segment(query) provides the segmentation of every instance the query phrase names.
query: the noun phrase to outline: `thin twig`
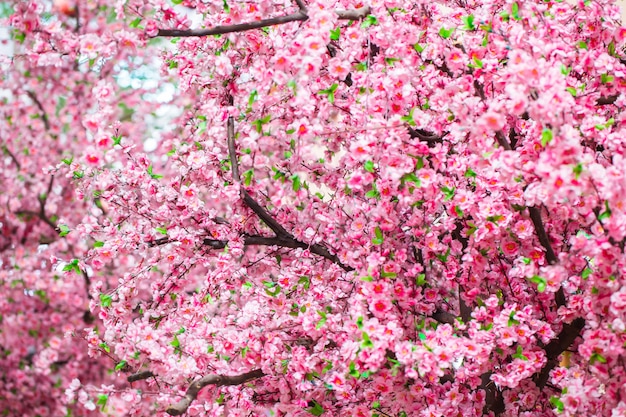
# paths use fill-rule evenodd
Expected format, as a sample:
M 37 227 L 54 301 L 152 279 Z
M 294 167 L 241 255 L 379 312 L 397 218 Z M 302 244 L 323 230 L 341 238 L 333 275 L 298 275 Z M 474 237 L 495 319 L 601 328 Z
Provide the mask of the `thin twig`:
M 9 150 L 7 146 L 3 145 L 2 147 L 2 151 L 10 157 L 10 158 L 16 166 L 17 170 L 20 171 L 21 169 L 21 165 L 13 153 Z
M 26 92 L 29 97 L 33 101 L 40 111 L 41 113 L 41 118 L 44 124 L 46 130 L 49 130 L 50 128 L 49 120 L 46 112 L 42 104 L 37 97 L 34 92 L 30 91 Z
M 239 171 L 235 145 L 234 140 L 235 135 L 234 130 L 234 120 L 232 116 L 229 116 L 227 123 L 227 133 L 228 147 L 231 164 L 233 178 L 237 183 L 241 182 Z
M 182 398 L 179 402 L 168 407 L 166 411 L 169 415 L 176 416 L 181 415 L 186 412 L 190 405 L 197 397 L 201 389 L 208 385 L 214 385 L 218 387 L 223 386 L 241 385 L 251 380 L 257 379 L 265 376 L 262 370 L 258 369 L 243 374 L 231 376 L 226 376 L 214 374 L 208 375 L 194 381 L 188 388 L 183 399 Z

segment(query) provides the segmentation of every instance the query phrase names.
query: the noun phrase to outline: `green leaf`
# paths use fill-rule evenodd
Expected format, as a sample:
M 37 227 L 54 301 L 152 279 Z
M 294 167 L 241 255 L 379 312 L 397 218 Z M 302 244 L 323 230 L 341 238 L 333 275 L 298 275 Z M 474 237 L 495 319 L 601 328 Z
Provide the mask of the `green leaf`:
M 99 296 L 100 303 L 102 307 L 110 307 L 112 302 L 112 296 L 108 294 L 102 293 Z
M 443 27 L 439 30 L 439 34 L 443 39 L 447 39 L 450 38 L 453 33 L 455 29 L 456 28 L 447 29 L 444 27 Z
M 349 370 L 348 374 L 353 377 L 355 378 L 359 378 L 360 376 L 360 372 L 357 370 L 355 365 L 354 362 L 350 362 L 349 366 Z
M 364 162 L 363 167 L 367 172 L 373 173 L 375 172 L 374 163 L 371 161 L 369 160 Z
M 450 188 L 444 186 L 442 187 L 441 188 L 442 193 L 443 192 L 445 196 L 444 201 L 448 201 L 452 199 L 454 197 L 456 189 L 456 187 Z
M 551 396 L 549 400 L 553 407 L 560 413 L 564 411 L 564 404 L 560 397 L 555 396 Z
M 549 143 L 551 142 L 553 138 L 553 134 L 552 130 L 547 128 L 543 128 L 541 136 L 541 143 L 544 147 Z
M 108 395 L 106 394 L 98 394 L 97 397 L 97 405 L 100 406 L 101 410 L 103 411 L 106 406 L 108 399 Z
M 464 177 L 469 178 L 476 178 L 477 175 L 475 171 L 474 172 L 471 168 L 467 168 L 464 174 Z
M 140 17 L 138 17 L 129 23 L 129 26 L 132 28 L 138 28 L 142 20 L 142 18 Z
M 67 225 L 63 224 L 62 224 L 58 226 L 59 230 L 59 236 L 62 237 L 66 236 L 70 233 L 70 229 Z
M 363 339 L 361 344 L 363 348 L 373 348 L 374 346 L 373 342 L 371 340 L 366 332 L 362 332 L 362 339 Z
M 583 170 L 583 166 L 582 163 L 578 163 L 573 169 L 573 173 L 575 174 L 575 178 L 578 179 L 581 174 Z
M 325 411 L 323 407 L 317 401 L 313 400 L 312 400 L 308 402 L 309 407 L 306 411 L 311 414 L 315 416 L 321 416 Z
M 611 209 L 610 209 L 608 201 L 605 201 L 605 211 L 599 214 L 598 216 L 598 220 L 602 221 L 611 217 L 612 213 Z
M 537 275 L 533 275 L 529 280 L 533 283 L 537 285 L 537 290 L 542 294 L 545 290 L 547 285 L 547 281 L 546 279 L 542 277 Z
M 378 25 L 378 21 L 376 17 L 372 15 L 368 15 L 368 16 L 364 18 L 361 24 L 361 28 L 367 28 L 374 25 Z
M 586 42 L 582 41 L 580 41 L 577 46 L 581 49 L 583 49 L 587 50 L 588 48 L 588 46 Z
M 463 30 L 464 29 L 469 31 L 473 31 L 477 29 L 474 23 L 474 16 L 471 14 L 467 16 L 464 16 L 461 18 L 464 24 Z
M 300 177 L 296 174 L 295 174 L 291 176 L 293 190 L 297 192 L 298 191 L 302 188 L 302 185 Z
M 511 7 L 511 14 L 515 20 L 520 20 L 521 18 L 519 14 L 519 6 L 517 2 L 514 2 Z
M 595 352 L 591 355 L 590 360 L 590 364 L 592 365 L 596 363 L 597 362 L 599 362 L 603 364 L 607 363 L 607 361 L 605 357 L 601 354 L 597 352 Z
M 523 354 L 523 349 L 521 345 L 518 345 L 516 351 L 516 353 L 511 355 L 514 358 L 523 360 L 527 361 L 528 359 L 529 358 L 524 355 Z
M 578 96 L 577 95 L 577 92 L 575 88 L 573 87 L 566 87 L 566 91 L 567 91 L 574 97 Z
M 370 191 L 366 192 L 365 197 L 368 198 L 380 199 L 380 194 L 378 191 L 375 183 L 372 184 L 372 188 Z
M 606 74 L 602 74 L 601 77 L 601 82 L 604 84 L 610 83 L 614 81 L 614 76 L 612 75 Z
M 302 285 L 305 290 L 308 290 L 310 287 L 311 282 L 309 277 L 305 276 L 301 276 L 298 281 L 298 284 Z
M 581 276 L 583 280 L 587 280 L 589 276 L 593 273 L 593 270 L 587 267 L 582 271 Z
M 568 76 L 570 73 L 572 69 L 571 67 L 566 67 L 565 65 L 561 65 L 561 73 L 566 76 Z
M 254 173 L 255 172 L 251 169 L 244 172 L 244 183 L 246 186 L 250 186 Z
M 375 237 L 372 238 L 372 244 L 377 245 L 382 245 L 384 241 L 384 237 L 381 229 L 379 228 L 381 227 L 376 226 L 375 231 L 374 229 Z
M 62 96 L 61 95 L 58 99 L 57 106 L 56 104 L 55 111 L 55 116 L 58 117 L 60 113 L 60 112 L 65 106 L 67 102 L 67 101 L 66 97 Z
M 417 43 L 413 45 L 414 50 L 418 53 L 422 53 L 424 50 L 426 46 L 426 45 L 423 46 L 418 43 Z
M 151 178 L 155 179 L 159 179 L 163 177 L 163 175 L 154 174 L 152 165 L 149 165 L 147 169 L 147 173 L 149 174 Z
M 516 312 L 514 309 L 509 315 L 508 323 L 508 327 L 510 327 L 514 325 L 518 325 L 521 323 L 515 319 Z
M 325 312 L 321 310 L 316 311 L 321 318 L 316 325 L 315 328 L 318 330 L 325 324 L 327 320 L 327 316 Z
M 103 247 L 104 246 L 104 242 L 100 241 L 95 241 L 93 245 L 94 249 L 95 248 Z
M 119 371 L 123 369 L 127 366 L 127 361 L 125 360 L 121 360 L 115 367 L 115 371 Z
M 80 266 L 78 264 L 78 259 L 72 259 L 71 261 L 64 266 L 62 270 L 66 272 L 72 271 L 79 275 L 81 272 Z
M 258 93 L 256 89 L 254 89 L 250 94 L 248 101 L 248 106 L 251 107 L 253 103 L 257 101 L 258 97 Z
M 165 235 L 167 235 L 167 228 L 165 227 L 156 227 L 155 230 L 159 233 Z
M 482 69 L 483 67 L 483 62 L 475 56 L 473 58 L 473 63 L 471 63 L 470 62 L 469 67 L 473 68 L 477 68 Z
M 174 347 L 175 349 L 180 347 L 180 342 L 177 336 L 178 335 L 174 335 L 174 336 L 171 342 L 170 341 L 170 345 Z
M 492 216 L 487 216 L 486 220 L 497 225 L 500 220 L 504 219 L 504 216 L 502 215 L 490 215 Z
M 229 12 L 230 14 L 230 7 L 227 1 L 225 0 L 223 0 L 223 6 L 224 12 L 228 14 Z
M 274 282 L 270 281 L 264 281 L 263 283 L 266 288 L 265 290 L 266 294 L 267 294 L 272 297 L 277 297 L 280 293 L 282 289 L 281 286 Z
M 338 27 L 334 29 L 331 29 L 330 32 L 330 39 L 334 41 L 338 41 L 340 38 L 341 33 L 341 29 Z
M 420 286 L 424 286 L 422 285 L 426 284 L 426 275 L 422 273 L 423 274 L 419 274 L 416 278 L 416 285 Z

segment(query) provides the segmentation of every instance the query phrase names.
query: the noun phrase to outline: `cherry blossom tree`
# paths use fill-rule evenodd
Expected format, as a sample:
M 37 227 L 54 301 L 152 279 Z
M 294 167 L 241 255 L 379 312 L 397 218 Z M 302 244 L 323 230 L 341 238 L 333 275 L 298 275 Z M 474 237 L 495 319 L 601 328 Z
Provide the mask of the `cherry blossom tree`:
M 279 1 L 116 0 L 25 0 L 3 3 L 1 10 L 12 33 L 1 60 L 0 167 L 0 414 L 12 416 L 397 416 L 622 416 L 626 414 L 626 178 L 624 109 L 626 105 L 626 33 L 614 1 L 388 1 L 312 0 Z

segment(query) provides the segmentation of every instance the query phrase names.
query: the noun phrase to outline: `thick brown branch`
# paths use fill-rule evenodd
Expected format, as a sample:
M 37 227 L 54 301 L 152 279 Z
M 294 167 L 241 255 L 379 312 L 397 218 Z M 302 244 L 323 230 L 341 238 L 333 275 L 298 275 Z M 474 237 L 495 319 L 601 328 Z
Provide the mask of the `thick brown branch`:
M 167 37 L 186 37 L 207 36 L 246 31 L 284 24 L 297 21 L 305 21 L 309 19 L 300 1 L 299 6 L 300 10 L 293 14 L 271 18 L 245 23 L 215 27 L 206 29 L 191 29 L 187 30 L 167 29 L 159 29 L 156 36 Z M 353 10 L 336 10 L 335 12 L 340 20 L 359 20 L 365 18 L 370 12 L 370 7 L 363 7 Z
M 510 143 L 508 141 L 502 131 L 497 131 L 496 134 L 496 138 L 498 142 L 499 145 L 506 150 L 512 150 Z
M 188 388 L 183 399 L 167 408 L 166 412 L 170 415 L 175 416 L 181 415 L 186 412 L 190 405 L 197 397 L 201 389 L 208 385 L 223 386 L 227 386 L 240 385 L 252 380 L 260 378 L 266 375 L 259 369 L 257 369 L 240 375 L 228 376 L 218 375 L 214 374 L 208 375 L 194 381 Z
M 130 383 L 138 381 L 147 379 L 152 377 L 155 375 L 150 371 L 141 371 L 143 372 L 139 372 L 129 375 L 126 380 Z
M 417 139 L 428 144 L 429 147 L 433 147 L 437 143 L 442 143 L 445 133 L 442 135 L 437 135 L 431 132 L 421 129 L 415 129 L 408 127 L 409 136 L 413 139 Z
M 247 191 L 243 188 L 241 188 L 241 192 L 244 203 L 272 230 L 277 236 L 291 236 L 271 215 L 269 212 L 253 199 Z
M 558 260 L 552 247 L 542 221 L 540 210 L 536 207 L 528 207 L 529 213 L 539 240 L 546 252 L 546 259 L 550 265 L 555 265 L 558 261 Z
M 597 99 L 596 104 L 599 105 L 608 105 L 613 104 L 617 101 L 618 95 L 611 95 L 604 97 L 604 96 Z
M 557 365 L 557 358 L 574 343 L 575 340 L 580 334 L 585 325 L 585 320 L 582 318 L 577 318 L 570 324 L 564 324 L 560 333 L 546 345 L 544 349 L 547 357 L 547 362 L 541 370 L 533 378 L 536 384 L 539 388 L 543 388 L 546 384 L 548 380 L 550 371 Z

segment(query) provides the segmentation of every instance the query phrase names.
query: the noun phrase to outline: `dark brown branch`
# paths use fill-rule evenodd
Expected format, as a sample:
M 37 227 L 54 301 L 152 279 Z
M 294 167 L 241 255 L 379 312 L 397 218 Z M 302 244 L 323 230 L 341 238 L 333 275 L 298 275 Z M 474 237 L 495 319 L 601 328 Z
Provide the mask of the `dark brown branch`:
M 186 412 L 190 405 L 197 397 L 201 389 L 208 385 L 223 386 L 227 386 L 240 385 L 252 380 L 260 378 L 266 375 L 259 369 L 257 369 L 240 375 L 228 376 L 218 375 L 214 374 L 208 375 L 196 380 L 189 386 L 183 399 L 167 408 L 166 412 L 170 415 L 175 416 L 181 415 Z
M 564 324 L 560 333 L 546 345 L 544 349 L 547 357 L 547 362 L 543 367 L 533 378 L 536 384 L 539 388 L 543 388 L 548 381 L 550 372 L 557 364 L 558 357 L 572 345 L 581 332 L 585 325 L 585 320 L 581 318 L 577 318 L 570 324 Z
M 442 143 L 445 135 L 437 135 L 431 132 L 421 129 L 415 129 L 408 127 L 409 136 L 413 139 L 417 139 L 428 144 L 429 147 L 433 147 L 437 143 Z
M 253 199 L 247 191 L 241 186 L 241 196 L 244 202 L 277 236 L 290 236 L 290 234 L 271 216 L 269 212 Z M 234 120 L 232 116 L 228 118 L 227 125 L 227 140 L 233 180 L 238 183 L 241 183 L 239 172 L 237 155 L 236 154 L 234 126 Z
M 506 150 L 512 150 L 510 143 L 508 141 L 502 131 L 497 131 L 496 134 L 496 138 L 498 142 L 499 145 Z
M 167 37 L 184 37 L 207 36 L 224 34 L 237 32 L 241 32 L 289 23 L 297 21 L 305 21 L 310 19 L 301 6 L 299 11 L 289 15 L 270 18 L 252 22 L 222 26 L 218 26 L 207 29 L 191 29 L 187 30 L 167 29 L 159 29 L 156 36 Z M 354 10 L 339 10 L 335 11 L 339 19 L 344 20 L 360 20 L 370 14 L 370 7 L 362 7 Z
M 540 210 L 536 207 L 528 207 L 529 213 L 535 229 L 536 233 L 541 244 L 544 248 L 546 252 L 546 259 L 550 265 L 555 265 L 558 261 L 558 260 L 552 247 L 542 221 Z
M 308 20 L 308 16 L 299 11 L 294 14 L 245 23 L 223 26 L 218 26 L 207 29 L 191 29 L 187 30 L 167 29 L 159 29 L 159 30 L 156 36 L 165 37 L 196 37 L 207 36 L 247 31 L 266 27 L 284 24 L 296 21 L 304 21 Z
M 453 314 L 446 311 L 440 310 L 442 309 L 437 309 L 432 315 L 431 317 L 438 322 L 443 324 L 447 324 L 454 325 L 456 321 L 456 316 Z
M 46 112 L 42 104 L 38 99 L 34 92 L 30 91 L 26 91 L 27 94 L 35 104 L 37 106 L 41 113 L 41 118 L 44 124 L 45 129 L 49 131 L 50 127 L 49 120 Z
M 154 376 L 153 372 L 149 371 L 142 371 L 129 375 L 126 380 L 130 383 L 150 378 Z
M 13 153 L 9 150 L 7 146 L 3 145 L 2 147 L 2 151 L 10 157 L 10 158 L 16 166 L 17 170 L 20 171 L 21 169 L 21 165 Z
M 618 95 L 611 95 L 604 97 L 604 96 L 597 99 L 596 104 L 599 105 L 608 105 L 613 104 L 617 101 Z

